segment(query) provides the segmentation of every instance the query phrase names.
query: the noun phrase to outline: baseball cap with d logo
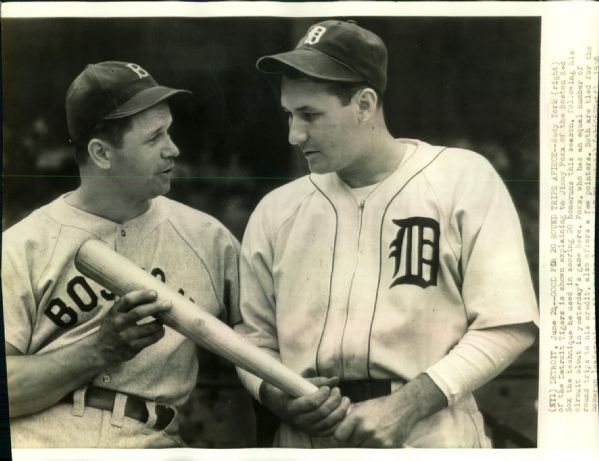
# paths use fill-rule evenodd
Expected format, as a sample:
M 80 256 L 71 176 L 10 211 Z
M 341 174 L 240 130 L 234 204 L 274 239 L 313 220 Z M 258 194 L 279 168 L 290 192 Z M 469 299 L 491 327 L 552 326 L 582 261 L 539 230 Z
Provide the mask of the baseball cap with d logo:
M 89 64 L 76 78 L 70 86 L 66 95 L 66 110 L 68 127 L 71 138 L 75 143 L 84 140 L 101 120 L 116 119 L 127 117 L 143 111 L 147 109 L 177 93 L 191 93 L 187 90 L 175 89 L 159 85 L 146 70 L 137 64 L 115 61 L 107 61 L 94 64 Z
M 256 67 L 262 72 L 281 74 L 285 67 L 290 67 L 308 76 L 326 80 L 346 82 L 366 82 L 382 94 L 386 88 L 387 78 L 387 51 L 384 43 L 377 35 L 359 26 L 355 23 L 337 20 L 328 20 L 312 25 L 304 37 L 299 41 L 294 50 L 273 55 L 261 57 L 256 63 Z

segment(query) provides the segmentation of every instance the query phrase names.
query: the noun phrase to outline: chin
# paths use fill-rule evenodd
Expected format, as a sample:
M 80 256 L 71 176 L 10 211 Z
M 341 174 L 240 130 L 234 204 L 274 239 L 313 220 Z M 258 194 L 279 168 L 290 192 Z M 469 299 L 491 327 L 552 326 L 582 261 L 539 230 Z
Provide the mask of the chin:
M 163 186 L 155 187 L 148 191 L 147 192 L 146 196 L 146 200 L 150 200 L 168 193 L 170 189 L 170 185 L 168 186 Z
M 331 168 L 324 165 L 315 164 L 308 162 L 308 166 L 311 173 L 318 174 L 324 174 L 334 172 L 334 169 L 331 169 Z
M 168 181 L 162 182 L 156 185 L 154 192 L 156 193 L 155 196 L 158 196 L 163 195 L 169 192 L 171 188 L 171 183 L 169 179 Z

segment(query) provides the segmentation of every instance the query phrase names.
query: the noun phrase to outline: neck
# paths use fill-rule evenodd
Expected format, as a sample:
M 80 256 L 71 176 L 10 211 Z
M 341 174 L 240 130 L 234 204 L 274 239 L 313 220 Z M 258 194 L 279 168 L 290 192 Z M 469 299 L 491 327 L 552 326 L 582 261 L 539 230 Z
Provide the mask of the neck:
M 339 172 L 337 174 L 348 186 L 353 188 L 362 187 L 378 183 L 387 178 L 397 167 L 403 158 L 406 149 L 405 145 L 396 141 L 383 125 L 377 129 L 374 125 L 364 136 L 365 141 L 362 145 L 362 152 L 360 156 L 363 160 L 360 164 L 347 171 Z
M 123 194 L 116 188 L 108 184 L 109 181 L 105 178 L 82 178 L 80 187 L 72 193 L 66 198 L 67 202 L 74 207 L 117 223 L 123 223 L 131 219 L 144 213 L 150 206 L 151 200 L 135 200 L 128 196 Z

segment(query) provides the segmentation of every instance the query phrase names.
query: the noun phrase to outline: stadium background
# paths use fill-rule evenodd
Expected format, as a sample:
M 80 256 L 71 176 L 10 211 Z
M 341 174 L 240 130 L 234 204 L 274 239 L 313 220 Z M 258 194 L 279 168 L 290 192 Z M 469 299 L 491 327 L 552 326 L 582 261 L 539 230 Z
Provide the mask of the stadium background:
M 68 85 L 87 63 L 109 60 L 133 61 L 143 66 L 161 83 L 194 91 L 192 97 L 174 102 L 173 137 L 181 151 L 170 196 L 219 218 L 240 240 L 250 212 L 264 193 L 307 172 L 303 158 L 288 145 L 286 120 L 278 106 L 277 88 L 254 69 L 256 58 L 291 48 L 317 18 L 195 18 L 93 19 L 2 19 L 3 151 L 2 225 L 6 228 L 61 193 L 78 187 L 77 172 L 65 124 L 64 97 Z M 385 98 L 385 114 L 391 132 L 396 136 L 419 138 L 431 143 L 470 148 L 486 156 L 504 179 L 519 212 L 533 279 L 538 286 L 538 135 L 540 20 L 536 18 L 429 18 L 353 17 L 358 23 L 380 34 L 389 48 L 389 83 Z M 203 358 L 198 384 L 183 416 L 182 435 L 191 446 L 214 448 L 268 446 L 275 421 L 269 413 L 255 406 L 240 387 L 231 367 L 212 355 Z M 505 372 L 476 393 L 496 447 L 536 446 L 536 408 L 538 373 L 538 348 L 536 344 Z

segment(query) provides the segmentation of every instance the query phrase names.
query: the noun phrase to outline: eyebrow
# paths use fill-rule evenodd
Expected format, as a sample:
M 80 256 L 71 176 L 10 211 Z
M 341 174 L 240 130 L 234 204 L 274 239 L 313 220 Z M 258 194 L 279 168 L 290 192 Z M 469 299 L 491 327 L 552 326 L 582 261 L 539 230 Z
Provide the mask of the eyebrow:
M 148 132 L 146 136 L 149 138 L 151 138 L 159 133 L 162 129 L 162 127 L 161 127 L 159 128 L 158 128 Z
M 311 106 L 307 105 L 293 109 L 296 111 L 302 111 L 311 110 L 316 111 L 317 109 Z M 281 106 L 282 110 L 289 112 L 290 112 L 290 110 L 284 106 Z
M 168 130 L 172 125 L 173 121 L 173 118 L 171 117 L 168 122 L 165 126 L 161 124 L 156 128 L 152 130 L 147 132 L 147 137 L 151 137 L 157 134 L 164 129 Z

